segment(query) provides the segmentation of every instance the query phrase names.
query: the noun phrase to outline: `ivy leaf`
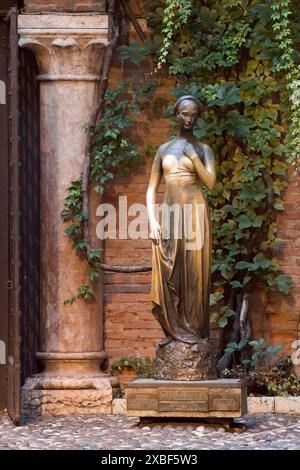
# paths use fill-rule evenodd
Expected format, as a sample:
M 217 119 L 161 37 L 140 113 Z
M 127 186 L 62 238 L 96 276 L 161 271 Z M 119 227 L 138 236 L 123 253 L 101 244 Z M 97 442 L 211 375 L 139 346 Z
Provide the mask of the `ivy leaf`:
M 81 228 L 80 224 L 73 224 L 71 225 L 65 229 L 65 233 L 71 237 L 73 237 L 77 236 L 80 232 Z
M 266 350 L 268 354 L 270 354 L 272 356 L 276 355 L 279 351 L 283 350 L 285 348 L 282 346 L 268 346 Z
M 265 347 L 266 343 L 264 339 L 262 338 L 258 339 L 260 340 L 253 340 L 249 342 L 249 345 L 255 350 L 263 349 Z
M 285 275 L 280 275 L 275 278 L 275 282 L 279 290 L 285 294 L 286 295 L 288 294 L 291 284 L 291 279 L 289 276 Z
M 93 269 L 89 271 L 88 275 L 89 279 L 93 282 L 96 282 L 99 278 L 101 271 L 101 270 L 97 268 L 98 269 Z
M 284 244 L 284 240 L 277 238 L 276 238 L 271 245 L 270 245 L 273 250 L 276 251 L 281 250 L 283 248 Z
M 225 352 L 229 352 L 233 353 L 233 352 L 242 350 L 245 346 L 246 346 L 247 342 L 246 340 L 242 340 L 238 343 L 234 342 L 228 344 L 225 350 Z
M 223 306 L 220 310 L 220 315 L 225 317 L 229 317 L 233 315 L 235 315 L 235 311 L 230 308 L 227 306 Z
M 72 217 L 72 213 L 68 210 L 70 209 L 63 209 L 61 213 L 61 217 L 64 222 L 66 222 L 71 221 L 73 216 Z
M 77 296 L 73 296 L 69 298 L 64 301 L 64 305 L 73 305 L 77 299 Z
M 243 214 L 237 218 L 238 224 L 239 222 L 239 227 L 241 230 L 247 228 L 251 227 L 252 223 L 252 222 L 249 218 L 249 217 Z
M 266 269 L 268 268 L 273 264 L 272 261 L 266 258 L 263 253 L 258 253 L 254 258 L 255 269 L 256 268 Z M 250 270 L 252 270 L 251 268 Z
M 101 261 L 101 254 L 103 251 L 103 249 L 96 249 L 94 250 L 90 250 L 88 253 L 88 261 L 91 263 L 96 263 Z
M 279 175 L 284 176 L 286 173 L 286 168 L 287 168 L 286 164 L 280 161 L 281 160 L 276 160 L 274 163 L 273 169 L 273 173 Z
M 271 13 L 270 6 L 265 1 L 264 3 L 252 6 L 250 6 L 249 10 L 251 14 L 252 15 L 258 20 L 263 22 L 266 24 L 270 21 Z
M 228 319 L 227 317 L 223 317 L 218 320 L 218 325 L 220 328 L 224 328 L 228 323 Z
M 251 282 L 252 277 L 248 275 L 246 275 L 243 280 L 243 286 L 246 285 L 250 280 Z
M 284 206 L 282 200 L 278 198 L 275 198 L 273 205 L 274 208 L 280 211 L 283 211 L 284 210 Z
M 85 250 L 86 246 L 86 245 L 85 241 L 80 239 L 81 240 L 76 240 L 74 243 L 73 247 L 77 252 Z
M 223 297 L 223 293 L 218 291 L 217 291 L 210 294 L 210 306 L 212 306 L 218 303 Z
M 234 84 L 230 84 L 229 83 L 225 84 L 219 85 L 216 88 L 216 98 L 218 98 L 214 101 L 214 105 L 216 105 L 222 107 L 229 105 L 232 105 L 237 103 L 240 102 L 240 94 L 239 96 L 240 90 Z
M 238 344 L 234 342 L 233 343 L 229 343 L 225 349 L 225 352 L 232 353 L 238 350 Z
M 261 227 L 263 223 L 264 219 L 265 218 L 261 215 L 257 216 L 256 216 L 252 223 L 252 226 L 256 228 L 259 227 Z
M 144 60 L 146 56 L 150 51 L 149 52 L 149 47 L 144 47 L 139 44 L 140 43 L 133 42 L 128 46 L 120 46 L 117 50 L 120 56 L 123 60 L 126 60 L 135 64 L 138 64 Z
M 244 286 L 239 282 L 241 281 L 235 280 L 234 280 L 229 283 L 235 288 L 241 288 Z
M 249 266 L 251 266 L 251 263 L 244 261 L 240 261 L 236 264 L 235 268 L 239 270 L 248 269 Z

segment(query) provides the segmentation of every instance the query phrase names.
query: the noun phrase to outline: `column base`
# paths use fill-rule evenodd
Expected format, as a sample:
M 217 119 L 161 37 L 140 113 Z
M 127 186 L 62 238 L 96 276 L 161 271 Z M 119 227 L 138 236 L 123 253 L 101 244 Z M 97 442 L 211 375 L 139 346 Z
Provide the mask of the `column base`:
M 74 377 L 70 377 L 55 375 L 51 376 L 45 373 L 41 373 L 27 379 L 21 391 L 22 407 L 23 414 L 31 417 L 82 414 L 95 414 L 100 415 L 112 413 L 113 385 L 109 377 L 102 373 L 96 376 L 77 375 Z
M 99 376 L 103 375 L 100 370 L 101 363 L 108 355 L 103 351 L 100 352 L 38 352 L 36 355 L 38 359 L 43 363 L 43 370 L 49 375 L 70 376 L 68 375 L 74 376 L 78 374 L 81 376 Z

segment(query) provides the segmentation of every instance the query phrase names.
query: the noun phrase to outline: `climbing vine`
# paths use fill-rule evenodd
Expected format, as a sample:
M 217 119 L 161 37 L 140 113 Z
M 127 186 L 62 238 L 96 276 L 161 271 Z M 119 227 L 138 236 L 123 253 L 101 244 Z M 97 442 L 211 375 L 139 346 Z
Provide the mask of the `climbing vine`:
M 128 135 L 134 123 L 134 115 L 138 114 L 157 86 L 154 80 L 144 82 L 140 80 L 124 80 L 114 89 L 107 89 L 105 96 L 105 110 L 102 118 L 96 126 L 95 132 L 91 147 L 91 158 L 89 170 L 89 183 L 97 193 L 102 194 L 107 186 L 116 176 L 126 175 L 135 163 L 140 162 L 143 157 L 137 146 L 131 143 Z M 110 267 L 102 263 L 102 250 L 90 247 L 85 236 L 83 222 L 89 220 L 89 214 L 83 211 L 82 184 L 82 176 L 76 181 L 74 181 L 68 190 L 68 195 L 65 201 L 65 207 L 61 215 L 62 219 L 69 224 L 65 231 L 73 241 L 73 247 L 77 253 L 85 253 L 89 266 L 88 278 L 90 282 L 78 287 L 77 293 L 65 301 L 66 304 L 71 304 L 80 297 L 88 301 L 93 295 L 93 283 L 97 282 L 102 269 L 121 272 L 148 271 L 150 267 L 131 267 L 125 268 L 120 266 Z
M 87 282 L 79 286 L 76 293 L 64 301 L 65 304 L 72 304 L 79 298 L 87 301 L 94 297 L 94 287 L 99 278 L 101 270 L 121 272 L 137 272 L 148 271 L 152 268 L 148 266 L 111 266 L 102 262 L 102 249 L 92 247 L 90 233 L 90 224 L 89 189 L 93 185 L 96 192 L 102 193 L 112 179 L 117 175 L 126 174 L 131 166 L 137 161 L 141 159 L 137 146 L 133 145 L 128 138 L 128 133 L 134 121 L 132 115 L 137 114 L 156 87 L 156 83 L 153 79 L 146 82 L 134 79 L 121 81 L 116 89 L 107 89 L 109 72 L 121 29 L 120 15 L 116 13 L 122 4 L 124 13 L 134 26 L 139 37 L 144 40 L 144 34 L 137 22 L 125 0 L 118 2 L 110 0 L 108 6 L 109 20 L 108 43 L 104 57 L 98 96 L 91 114 L 90 120 L 86 127 L 87 139 L 83 170 L 77 181 L 73 181 L 68 190 L 68 194 L 64 202 L 64 208 L 61 214 L 62 220 L 69 224 L 65 231 L 73 242 L 73 247 L 77 254 L 85 256 L 89 266 Z
M 132 125 L 132 119 L 125 113 L 136 107 L 127 101 L 120 99 L 120 94 L 128 88 L 124 84 L 113 90 L 108 90 L 105 95 L 107 106 L 103 117 L 96 127 L 96 131 L 91 148 L 91 156 L 89 182 L 94 185 L 94 190 L 99 193 L 103 193 L 104 189 L 117 173 L 126 173 L 131 164 L 139 159 L 139 155 L 136 146 L 130 143 L 123 133 L 124 129 L 129 129 Z M 86 253 L 87 259 L 90 267 L 88 275 L 90 281 L 94 282 L 98 280 L 100 274 L 100 270 L 96 263 L 101 263 L 101 249 L 92 249 L 87 246 L 87 241 L 84 236 L 84 229 L 83 222 L 89 220 L 89 214 L 83 212 L 82 195 L 82 176 L 76 181 L 74 181 L 68 190 L 68 195 L 65 201 L 65 207 L 61 215 L 62 219 L 66 222 L 69 222 L 66 232 L 73 241 L 73 248 L 78 253 Z M 66 303 L 72 304 L 77 298 L 90 299 L 94 293 L 91 285 L 85 284 L 78 287 L 78 292 L 69 299 L 66 299 Z
M 273 29 L 281 54 L 275 68 L 277 72 L 284 74 L 283 78 L 288 94 L 288 99 L 290 106 L 290 119 L 287 136 L 287 141 L 289 148 L 288 163 L 294 163 L 299 169 L 300 129 L 300 70 L 299 65 L 296 61 L 293 36 L 290 23 L 292 12 L 291 8 L 292 4 L 291 0 L 283 0 L 271 4 L 271 9 L 272 13 L 271 17 L 273 21 Z
M 166 0 L 162 19 L 163 27 L 162 31 L 163 35 L 163 43 L 159 53 L 159 56 L 157 64 L 157 70 L 160 69 L 163 64 L 166 63 L 168 53 L 172 43 L 172 39 L 176 33 L 188 20 L 190 13 L 191 13 L 192 3 L 190 0 Z
M 177 98 L 185 94 L 193 94 L 201 100 L 205 109 L 195 131 L 196 137 L 209 143 L 213 147 L 218 163 L 218 182 L 214 190 L 206 193 L 212 211 L 213 229 L 213 268 L 212 319 L 224 328 L 224 343 L 250 339 L 251 330 L 247 315 L 249 297 L 258 282 L 287 294 L 290 286 L 290 278 L 282 273 L 276 259 L 276 253 L 283 245 L 276 233 L 276 215 L 283 210 L 282 194 L 287 185 L 287 163 L 297 160 L 300 148 L 299 131 L 299 69 L 300 55 L 296 37 L 299 30 L 300 20 L 295 2 L 290 1 L 194 0 L 189 11 L 189 20 L 172 35 L 172 44 L 168 44 L 168 52 L 165 56 L 165 73 L 174 78 L 173 95 Z M 158 44 L 156 60 L 161 61 L 160 48 L 166 41 L 165 35 L 164 2 L 157 0 L 149 3 L 148 24 L 155 31 L 154 42 Z M 229 364 L 232 354 L 227 351 L 219 361 L 219 367 L 222 371 Z
M 119 53 L 123 59 L 137 64 L 150 55 L 161 75 L 174 80 L 174 98 L 191 93 L 202 100 L 204 111 L 195 129 L 195 135 L 212 146 L 217 159 L 218 181 L 213 192 L 206 191 L 213 222 L 212 317 L 224 330 L 224 343 L 246 341 L 252 336 L 247 314 L 249 298 L 257 283 L 263 283 L 270 289 L 277 289 L 287 295 L 290 285 L 290 278 L 282 273 L 275 254 L 282 248 L 282 241 L 277 237 L 276 216 L 283 211 L 282 193 L 287 187 L 287 163 L 297 162 L 300 146 L 300 79 L 299 75 L 300 53 L 300 13 L 295 2 L 288 0 L 274 2 L 270 0 L 151 0 L 145 3 L 148 25 L 153 32 L 151 39 L 136 28 L 140 41 L 119 48 Z M 142 83 L 123 82 L 116 90 L 107 90 L 104 96 L 103 112 L 91 140 L 88 180 L 101 193 L 121 168 L 127 169 L 140 157 L 137 148 L 130 143 L 128 131 L 134 122 L 130 116 L 140 110 L 140 97 L 151 99 L 151 93 L 157 85 L 153 80 Z M 70 187 L 62 216 L 69 224 L 67 232 L 74 242 L 74 249 L 85 252 L 90 266 L 89 278 L 92 283 L 97 280 L 102 269 L 122 271 L 122 267 L 111 267 L 103 264 L 101 250 L 92 250 L 85 232 L 89 218 L 83 203 L 82 177 Z M 67 301 L 71 304 L 77 297 L 90 298 L 92 291 L 91 284 L 80 286 L 77 294 Z M 218 362 L 222 371 L 229 365 L 232 354 L 227 350 Z M 134 272 L 150 270 L 149 266 L 132 266 L 122 272 Z M 126 6 L 127 13 L 133 23 L 132 15 L 128 13 L 128 1 L 120 3 Z

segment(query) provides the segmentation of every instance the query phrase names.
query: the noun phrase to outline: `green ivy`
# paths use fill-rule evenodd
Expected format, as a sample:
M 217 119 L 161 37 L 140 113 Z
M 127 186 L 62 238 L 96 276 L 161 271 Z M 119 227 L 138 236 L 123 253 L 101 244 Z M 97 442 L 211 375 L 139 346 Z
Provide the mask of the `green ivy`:
M 290 119 L 287 136 L 287 141 L 289 148 L 288 162 L 296 164 L 297 168 L 299 167 L 300 131 L 300 70 L 298 60 L 294 47 L 294 40 L 291 28 L 291 18 L 293 14 L 292 9 L 292 0 L 284 0 L 275 2 L 271 5 L 273 25 L 273 29 L 281 54 L 276 65 L 276 71 L 283 74 L 285 84 L 288 94 Z M 295 33 L 299 29 L 299 25 Z
M 247 1 L 213 0 L 207 1 L 193 0 L 189 9 L 189 20 L 182 23 L 180 28 L 174 29 L 165 59 L 165 70 L 168 75 L 174 77 L 174 98 L 190 93 L 199 98 L 204 105 L 205 110 L 195 130 L 196 137 L 208 142 L 213 148 L 218 161 L 218 182 L 213 192 L 206 191 L 209 204 L 212 210 L 213 230 L 213 277 L 214 293 L 220 293 L 224 296 L 225 306 L 213 313 L 213 319 L 221 326 L 226 326 L 234 312 L 226 306 L 231 291 L 242 292 L 250 290 L 258 281 L 287 294 L 291 283 L 290 278 L 282 273 L 273 253 L 282 248 L 282 242 L 276 235 L 276 215 L 284 210 L 282 194 L 288 183 L 286 177 L 287 163 L 294 159 L 300 148 L 299 127 L 300 80 L 296 81 L 300 59 L 298 43 L 290 31 L 300 32 L 300 17 L 294 1 Z M 157 46 L 156 61 L 161 62 L 160 50 L 166 42 L 165 25 L 165 8 L 168 3 L 160 0 L 149 1 L 148 14 L 148 24 L 154 31 L 154 42 Z M 286 138 L 287 125 L 291 128 L 291 138 Z
M 160 69 L 163 64 L 166 63 L 168 53 L 172 43 L 172 39 L 176 32 L 178 30 L 188 21 L 190 14 L 192 6 L 192 1 L 188 0 L 166 0 L 162 18 L 163 26 L 162 32 L 164 36 L 162 45 L 159 54 L 157 65 L 157 69 Z
M 153 80 L 144 81 L 134 80 L 120 81 L 116 89 L 108 89 L 105 96 L 105 114 L 97 126 L 91 149 L 90 182 L 97 193 L 102 193 L 115 177 L 119 175 L 127 175 L 134 164 L 143 158 L 137 146 L 132 143 L 128 137 L 130 130 L 135 126 L 134 115 L 139 113 L 147 104 L 158 83 Z M 68 193 L 61 216 L 64 222 L 68 223 L 65 233 L 73 240 L 73 247 L 78 254 L 86 255 L 89 266 L 87 283 L 78 287 L 77 292 L 70 298 L 65 300 L 65 304 L 70 305 L 80 298 L 87 302 L 94 297 L 94 284 L 99 278 L 101 270 L 96 265 L 102 261 L 102 250 L 98 249 L 88 250 L 84 239 L 83 222 L 88 219 L 88 214 L 84 214 L 82 210 L 82 195 L 81 190 L 82 176 L 76 181 L 74 181 L 68 189 Z
M 119 56 L 136 64 L 141 63 L 150 54 L 158 69 L 164 65 L 164 73 L 174 79 L 173 98 L 192 93 L 204 103 L 204 112 L 195 129 L 196 136 L 212 145 L 218 161 L 218 182 L 213 192 L 206 191 L 209 204 L 212 209 L 213 233 L 213 297 L 226 305 L 230 292 L 243 292 L 253 287 L 257 281 L 287 294 L 291 283 L 290 278 L 282 273 L 273 253 L 282 248 L 282 242 L 276 235 L 276 215 L 284 210 L 282 195 L 287 186 L 287 162 L 294 161 L 299 152 L 300 90 L 299 70 L 300 13 L 295 1 L 255 0 L 151 0 L 146 3 L 148 25 L 154 32 L 152 41 L 147 41 L 142 45 L 134 43 L 119 48 Z M 122 82 L 116 90 L 108 90 L 106 96 L 106 112 L 98 127 L 92 149 L 91 180 L 100 194 L 121 169 L 125 172 L 140 157 L 137 149 L 127 136 L 134 123 L 132 116 L 146 105 L 154 106 L 151 97 L 157 83 L 149 80 L 144 82 Z M 70 187 L 62 216 L 70 224 L 67 230 L 77 251 L 84 251 L 82 223 L 88 215 L 81 212 L 80 179 Z M 91 260 L 89 277 L 92 284 L 100 276 L 95 266 L 103 254 L 97 250 Z M 220 326 L 225 326 L 233 315 L 231 308 L 220 308 L 216 317 Z M 90 285 L 85 284 L 77 295 L 86 298 L 89 294 Z M 287 127 L 290 131 L 287 139 Z

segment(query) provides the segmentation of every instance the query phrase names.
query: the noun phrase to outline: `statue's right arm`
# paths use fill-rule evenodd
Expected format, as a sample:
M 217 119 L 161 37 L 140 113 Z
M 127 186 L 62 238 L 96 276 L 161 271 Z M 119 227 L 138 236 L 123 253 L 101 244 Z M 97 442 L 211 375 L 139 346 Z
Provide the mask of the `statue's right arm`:
M 153 162 L 150 179 L 148 187 L 146 196 L 148 217 L 149 217 L 150 232 L 150 238 L 154 241 L 158 242 L 161 236 L 161 231 L 159 223 L 156 219 L 155 214 L 156 195 L 162 176 L 163 172 L 161 154 L 159 149 L 156 154 Z

